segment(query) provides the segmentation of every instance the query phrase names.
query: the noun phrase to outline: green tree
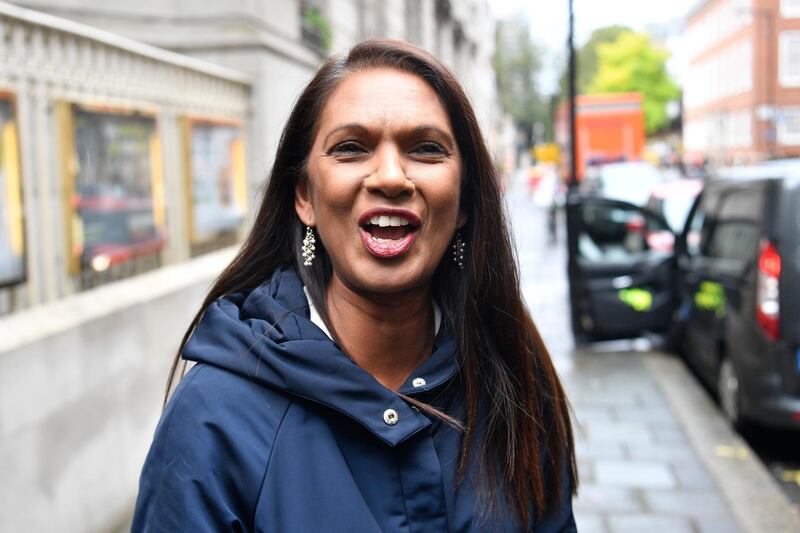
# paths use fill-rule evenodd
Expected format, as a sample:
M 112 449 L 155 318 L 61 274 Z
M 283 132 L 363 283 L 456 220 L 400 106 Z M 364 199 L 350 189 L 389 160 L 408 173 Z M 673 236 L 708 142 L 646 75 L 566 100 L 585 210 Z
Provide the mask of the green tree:
M 577 94 L 584 94 L 590 82 L 594 77 L 597 71 L 598 63 L 598 59 L 597 50 L 599 45 L 607 43 L 614 42 L 622 33 L 631 31 L 628 27 L 617 25 L 613 25 L 594 30 L 591 35 L 588 41 L 581 46 L 576 52 L 576 90 Z M 568 90 L 567 80 L 568 72 L 568 65 L 565 69 L 561 77 L 560 82 L 561 94 L 563 98 L 567 98 Z
M 667 103 L 678 98 L 680 90 L 669 76 L 666 67 L 669 52 L 654 45 L 648 35 L 628 31 L 620 34 L 615 41 L 598 45 L 598 68 L 587 88 L 588 94 L 627 92 L 638 92 L 642 94 L 646 132 L 650 134 L 660 129 L 668 122 Z
M 542 54 L 532 41 L 526 24 L 518 20 L 498 21 L 495 33 L 495 52 L 493 60 L 498 92 L 502 107 L 513 119 L 517 128 L 525 134 L 528 145 L 532 144 L 532 126 L 537 122 L 547 123 L 548 118 L 547 105 L 542 98 L 538 89 L 537 78 L 542 66 L 541 60 Z

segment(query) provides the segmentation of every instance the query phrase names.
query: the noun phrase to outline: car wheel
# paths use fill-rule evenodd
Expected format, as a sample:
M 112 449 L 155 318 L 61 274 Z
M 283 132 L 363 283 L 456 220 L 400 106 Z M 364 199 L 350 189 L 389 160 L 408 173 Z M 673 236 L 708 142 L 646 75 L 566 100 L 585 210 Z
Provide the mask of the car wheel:
M 742 423 L 740 409 L 740 395 L 739 380 L 732 362 L 729 358 L 725 357 L 721 362 L 718 377 L 717 390 L 721 406 L 724 414 L 731 424 L 735 427 L 740 427 Z

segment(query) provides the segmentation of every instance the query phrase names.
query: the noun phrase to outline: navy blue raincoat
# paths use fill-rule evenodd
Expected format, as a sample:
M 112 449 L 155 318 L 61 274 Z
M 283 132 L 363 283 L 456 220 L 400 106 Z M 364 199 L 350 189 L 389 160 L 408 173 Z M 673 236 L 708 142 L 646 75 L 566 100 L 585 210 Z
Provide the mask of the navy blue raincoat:
M 482 516 L 474 488 L 476 469 L 472 464 L 463 482 L 455 483 L 462 433 L 422 414 L 355 364 L 309 317 L 309 307 L 301 282 L 294 269 L 278 269 L 270 282 L 251 291 L 222 298 L 210 306 L 184 350 L 183 357 L 197 363 L 182 380 L 161 419 L 142 473 L 132 531 L 314 533 L 533 531 L 540 533 L 575 531 L 568 483 L 564 484 L 561 509 L 538 519 L 532 528 L 519 528 L 506 515 Z M 443 326 L 437 334 L 433 353 L 398 391 L 457 415 L 462 397 L 457 370 L 455 341 Z

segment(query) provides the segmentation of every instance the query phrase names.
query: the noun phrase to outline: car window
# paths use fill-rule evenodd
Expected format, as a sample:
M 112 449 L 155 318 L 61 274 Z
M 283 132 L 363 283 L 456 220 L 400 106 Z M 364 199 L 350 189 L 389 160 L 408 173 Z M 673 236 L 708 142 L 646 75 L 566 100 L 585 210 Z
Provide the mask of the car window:
M 674 231 L 678 232 L 682 231 L 684 225 L 688 214 L 694 201 L 694 197 L 690 196 L 682 196 L 668 199 L 662 202 L 661 210 L 660 212 Z
M 703 231 L 700 246 L 702 255 L 713 258 L 729 259 L 743 261 L 750 261 L 757 253 L 764 202 L 763 191 L 756 188 L 743 188 L 727 191 L 721 195 L 719 205 Z
M 701 249 L 701 244 L 703 232 L 706 226 L 706 214 L 712 202 L 713 197 L 711 193 L 705 193 L 699 201 L 687 230 L 686 239 L 686 252 L 691 256 L 695 256 L 700 255 Z
M 608 198 L 627 202 L 637 205 L 645 205 L 653 186 L 664 179 L 657 169 L 646 163 L 622 163 L 606 165 L 600 168 L 598 182 L 599 193 Z
M 630 205 L 602 204 L 585 204 L 580 207 L 578 214 L 580 221 L 578 240 L 578 253 L 581 258 L 594 262 L 619 262 L 631 260 L 646 252 L 667 252 L 671 250 L 673 235 L 663 223 L 648 213 Z

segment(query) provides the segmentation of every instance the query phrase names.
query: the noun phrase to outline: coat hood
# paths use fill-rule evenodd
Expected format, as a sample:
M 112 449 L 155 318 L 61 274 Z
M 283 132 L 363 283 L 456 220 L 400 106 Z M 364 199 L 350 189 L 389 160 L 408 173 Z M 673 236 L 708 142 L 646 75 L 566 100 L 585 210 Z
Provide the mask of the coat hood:
M 429 425 L 430 420 L 404 401 L 398 394 L 382 385 L 347 356 L 309 317 L 309 307 L 301 280 L 293 268 L 286 267 L 276 270 L 270 281 L 252 290 L 233 294 L 219 299 L 209 306 L 182 353 L 183 359 L 216 366 L 262 386 L 273 388 L 295 397 L 321 404 L 349 416 L 390 446 L 395 446 Z M 457 373 L 456 342 L 443 326 L 437 334 L 432 355 L 414 372 L 400 389 L 400 393 L 410 395 L 435 389 L 448 381 Z M 384 411 L 394 409 L 398 415 L 397 423 L 389 426 L 384 420 Z M 413 386 L 414 378 L 424 378 L 424 386 Z

